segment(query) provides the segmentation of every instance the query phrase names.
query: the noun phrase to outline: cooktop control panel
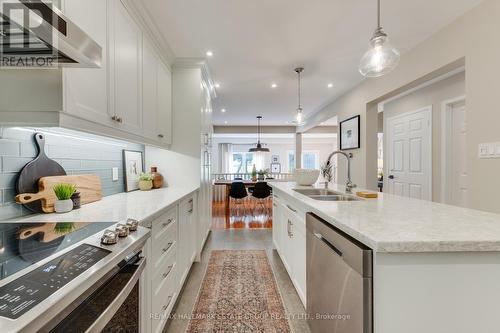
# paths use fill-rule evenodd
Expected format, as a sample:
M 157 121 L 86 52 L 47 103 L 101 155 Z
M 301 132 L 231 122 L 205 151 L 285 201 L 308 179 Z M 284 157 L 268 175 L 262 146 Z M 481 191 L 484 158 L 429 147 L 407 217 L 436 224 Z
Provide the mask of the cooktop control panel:
M 83 244 L 58 257 L 15 280 L 5 285 L 0 287 L 0 316 L 12 319 L 16 319 L 64 286 L 91 267 L 100 260 L 112 252 L 89 244 Z

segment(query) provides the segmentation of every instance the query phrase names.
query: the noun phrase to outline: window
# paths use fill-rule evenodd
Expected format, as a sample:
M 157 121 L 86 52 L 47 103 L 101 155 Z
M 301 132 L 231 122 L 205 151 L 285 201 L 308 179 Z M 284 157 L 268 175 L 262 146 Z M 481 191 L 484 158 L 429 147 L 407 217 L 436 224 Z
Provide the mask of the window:
M 302 154 L 302 168 L 309 169 L 319 169 L 319 154 L 320 153 L 316 152 L 307 151 Z
M 317 151 L 304 151 L 302 154 L 302 168 L 307 169 L 319 169 L 319 152 Z M 295 169 L 295 152 L 293 151 L 288 151 L 288 169 L 291 174 Z
M 232 155 L 231 163 L 230 168 L 230 173 L 249 173 L 252 171 L 253 163 L 253 153 L 243 152 L 233 152 Z
M 293 151 L 288 151 L 287 157 L 288 169 L 290 173 L 293 173 L 295 169 L 295 152 Z

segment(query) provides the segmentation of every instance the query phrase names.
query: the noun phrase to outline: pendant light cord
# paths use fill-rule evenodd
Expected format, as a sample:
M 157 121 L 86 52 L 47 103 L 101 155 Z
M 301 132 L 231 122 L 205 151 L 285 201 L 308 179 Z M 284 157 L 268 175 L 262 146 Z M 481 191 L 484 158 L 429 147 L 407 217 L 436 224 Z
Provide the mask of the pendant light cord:
M 301 71 L 298 71 L 298 110 L 302 109 L 301 108 Z
M 377 28 L 381 28 L 381 0 L 377 0 Z

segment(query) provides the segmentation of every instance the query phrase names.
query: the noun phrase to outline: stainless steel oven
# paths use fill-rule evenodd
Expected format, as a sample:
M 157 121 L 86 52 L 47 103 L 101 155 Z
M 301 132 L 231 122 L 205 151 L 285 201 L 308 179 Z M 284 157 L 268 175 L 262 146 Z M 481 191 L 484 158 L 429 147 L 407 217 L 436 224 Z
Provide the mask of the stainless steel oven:
M 306 237 L 307 297 L 307 310 L 310 328 L 313 333 L 373 333 L 372 278 L 372 250 L 330 224 L 322 220 L 313 214 L 308 213 L 306 220 L 307 233 Z
M 146 264 L 145 251 L 151 230 L 132 224 L 128 224 L 100 223 L 0 223 L 0 234 L 7 235 L 0 257 L 0 266 L 3 270 L 0 280 L 0 332 L 65 332 L 141 332 L 141 317 L 145 311 L 141 307 L 144 286 L 142 284 Z
M 146 260 L 139 252 L 124 259 L 107 273 L 105 277 L 91 287 L 44 327 L 39 331 L 56 333 L 79 332 L 140 332 L 140 278 L 145 268 Z

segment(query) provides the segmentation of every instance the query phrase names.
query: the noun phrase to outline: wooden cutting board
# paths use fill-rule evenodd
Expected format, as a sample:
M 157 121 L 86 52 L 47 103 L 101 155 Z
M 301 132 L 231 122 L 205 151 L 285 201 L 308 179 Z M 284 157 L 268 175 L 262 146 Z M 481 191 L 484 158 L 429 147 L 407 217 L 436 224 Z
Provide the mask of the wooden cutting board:
M 16 184 L 16 190 L 18 194 L 25 193 L 33 193 L 39 191 L 38 182 L 41 177 L 54 176 L 61 176 L 66 175 L 65 169 L 55 161 L 49 158 L 48 157 L 45 152 L 45 135 L 42 133 L 35 133 L 33 137 L 38 150 L 37 158 L 25 165 L 19 174 Z M 43 213 L 44 211 L 41 206 L 41 201 L 29 201 L 31 202 L 26 202 L 24 206 L 35 213 Z
M 102 197 L 101 181 L 99 176 L 91 174 L 86 174 L 82 175 L 58 176 L 43 177 L 39 179 L 38 183 L 39 193 L 23 193 L 16 196 L 16 202 L 23 204 L 29 203 L 38 200 L 40 200 L 43 212 L 48 213 L 54 213 L 54 204 L 57 198 L 53 190 L 53 186 L 60 183 L 67 183 L 76 185 L 78 193 L 80 191 L 81 201 L 82 205 L 100 200 Z

